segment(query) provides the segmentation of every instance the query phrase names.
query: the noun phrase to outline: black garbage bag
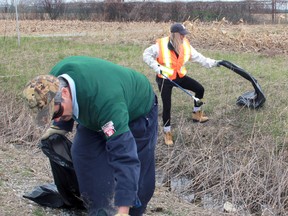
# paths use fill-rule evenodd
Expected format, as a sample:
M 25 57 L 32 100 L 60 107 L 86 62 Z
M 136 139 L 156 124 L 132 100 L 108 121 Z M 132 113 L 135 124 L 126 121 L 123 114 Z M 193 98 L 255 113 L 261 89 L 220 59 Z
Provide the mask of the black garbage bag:
M 40 186 L 37 187 L 31 192 L 24 194 L 23 197 L 31 200 L 42 206 L 47 206 L 53 208 L 59 208 L 64 206 L 65 204 L 60 194 L 59 193 L 55 184 L 48 184 Z
M 75 171 L 73 165 L 71 154 L 71 148 L 72 144 L 71 141 L 64 136 L 59 134 L 53 134 L 48 138 L 40 142 L 39 146 L 43 152 L 49 159 L 54 180 L 55 185 L 57 190 L 51 186 L 41 186 L 34 189 L 30 194 L 26 194 L 23 197 L 30 199 L 39 204 L 50 207 L 62 207 L 84 208 L 83 202 L 80 198 L 80 195 L 78 183 Z M 62 201 L 62 206 L 59 200 L 60 196 Z
M 250 74 L 243 69 L 236 65 L 228 61 L 224 60 L 220 62 L 219 63 L 219 64 L 231 70 L 246 79 L 251 82 L 254 88 L 254 91 L 249 91 L 245 93 L 238 97 L 236 104 L 240 106 L 245 106 L 249 108 L 254 108 L 254 109 L 262 107 L 266 100 L 265 96 L 259 84 L 255 78 Z

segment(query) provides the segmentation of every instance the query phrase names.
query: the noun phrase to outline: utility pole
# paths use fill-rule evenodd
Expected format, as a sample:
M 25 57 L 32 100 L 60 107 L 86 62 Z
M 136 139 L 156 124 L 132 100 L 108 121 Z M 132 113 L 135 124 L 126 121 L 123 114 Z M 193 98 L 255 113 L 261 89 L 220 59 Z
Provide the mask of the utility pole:
M 17 4 L 17 0 L 15 0 L 14 3 L 16 15 L 16 26 L 17 32 L 18 42 L 18 46 L 20 46 L 20 35 L 19 26 L 18 15 Z
M 276 7 L 276 0 L 272 0 L 272 6 L 271 4 L 272 8 L 272 12 L 271 10 L 272 16 L 272 23 L 274 24 L 275 23 L 275 19 Z

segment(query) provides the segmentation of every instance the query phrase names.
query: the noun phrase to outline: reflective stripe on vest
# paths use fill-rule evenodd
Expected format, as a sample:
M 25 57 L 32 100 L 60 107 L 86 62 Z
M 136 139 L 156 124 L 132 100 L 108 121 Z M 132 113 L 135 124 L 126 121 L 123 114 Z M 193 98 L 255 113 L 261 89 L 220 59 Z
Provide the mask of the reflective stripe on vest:
M 184 65 L 191 57 L 191 49 L 189 41 L 185 38 L 184 38 L 182 47 L 180 48 L 180 52 L 178 58 L 177 57 L 174 51 L 170 51 L 168 48 L 168 44 L 170 39 L 169 37 L 163 37 L 165 38 L 158 39 L 157 42 L 159 46 L 159 56 L 157 59 L 158 63 L 162 66 L 166 66 L 162 68 L 166 69 L 161 71 L 166 76 L 173 80 L 177 77 L 177 72 L 179 76 L 179 77 L 183 77 L 187 72 L 186 67 L 185 69 Z M 161 78 L 166 78 L 159 74 L 158 76 Z

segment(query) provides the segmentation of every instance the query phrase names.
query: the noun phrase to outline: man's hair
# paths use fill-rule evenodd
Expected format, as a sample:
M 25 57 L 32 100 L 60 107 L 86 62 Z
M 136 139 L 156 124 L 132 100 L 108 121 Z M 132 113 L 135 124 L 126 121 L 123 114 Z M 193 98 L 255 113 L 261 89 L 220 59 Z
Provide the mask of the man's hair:
M 180 33 L 176 32 L 175 33 L 171 33 L 170 39 L 173 46 L 175 50 L 175 53 L 176 51 L 179 55 L 180 53 L 180 48 L 183 42 L 182 42 Z
M 61 103 L 62 101 L 62 93 L 61 89 L 64 87 L 68 87 L 69 85 L 66 79 L 65 79 L 61 77 L 58 78 L 59 82 L 59 90 L 56 94 L 54 98 L 54 103 Z

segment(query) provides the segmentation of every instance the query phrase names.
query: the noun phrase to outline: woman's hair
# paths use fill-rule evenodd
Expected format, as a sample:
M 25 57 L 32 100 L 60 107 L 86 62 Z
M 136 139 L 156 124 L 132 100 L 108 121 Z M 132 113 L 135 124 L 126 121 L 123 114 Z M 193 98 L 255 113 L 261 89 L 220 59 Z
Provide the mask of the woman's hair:
M 179 55 L 180 52 L 180 48 L 183 42 L 181 38 L 180 33 L 176 32 L 175 33 L 171 33 L 170 39 L 173 46 L 175 50 Z

